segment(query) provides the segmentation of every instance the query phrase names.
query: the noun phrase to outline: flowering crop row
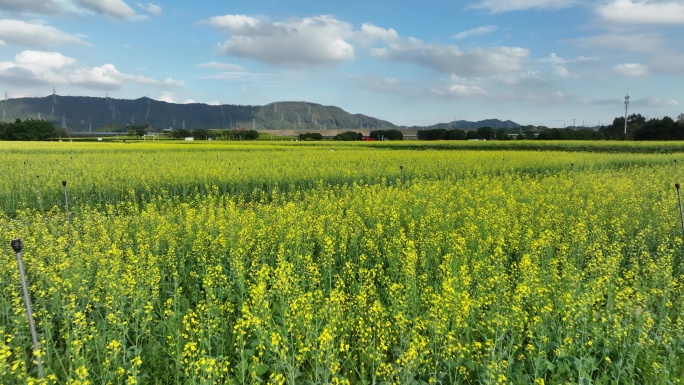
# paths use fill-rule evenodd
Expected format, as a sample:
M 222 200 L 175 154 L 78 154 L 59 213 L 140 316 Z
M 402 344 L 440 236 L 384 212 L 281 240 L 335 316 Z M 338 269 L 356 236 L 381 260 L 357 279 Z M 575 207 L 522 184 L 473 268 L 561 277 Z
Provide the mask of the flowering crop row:
M 359 145 L 139 145 L 121 146 L 49 144 L 2 151 L 2 168 L 15 169 L 0 185 L 4 214 L 0 214 L 0 233 L 5 240 L 20 236 L 26 245 L 24 256 L 48 383 L 94 384 L 413 383 L 678 383 L 684 376 L 684 290 L 681 228 L 674 182 L 680 174 L 673 166 L 678 154 L 621 154 L 520 151 L 453 151 Z M 38 383 L 14 254 L 7 247 L 0 257 L 0 384 Z M 73 199 L 70 237 L 63 208 L 62 178 Z M 28 175 L 40 173 L 39 193 L 29 181 L 22 192 L 24 160 Z

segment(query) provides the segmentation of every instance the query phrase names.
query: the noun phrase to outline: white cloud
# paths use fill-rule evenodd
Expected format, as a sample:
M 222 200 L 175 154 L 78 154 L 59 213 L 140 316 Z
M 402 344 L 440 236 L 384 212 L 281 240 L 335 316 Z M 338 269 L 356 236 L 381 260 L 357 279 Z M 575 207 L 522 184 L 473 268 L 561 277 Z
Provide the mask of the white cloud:
M 118 71 L 114 65 L 110 64 L 107 64 L 89 69 L 77 69 L 68 77 L 71 84 L 92 88 L 113 89 L 120 87 L 125 82 L 129 82 L 146 85 L 154 85 L 160 83 L 153 79 L 139 75 L 124 74 Z
M 144 4 L 140 3 L 136 3 L 137 6 L 153 15 L 157 16 L 162 14 L 162 8 L 158 5 L 150 3 L 146 3 Z
M 234 34 L 256 32 L 261 28 L 269 23 L 267 19 L 263 22 L 256 18 L 244 15 L 224 15 L 222 16 L 218 16 L 212 17 L 205 21 L 210 25 Z
M 393 29 L 387 29 L 373 25 L 368 23 L 364 23 L 359 31 L 355 32 L 355 39 L 365 46 L 367 46 L 378 40 L 389 43 L 396 41 L 399 37 L 398 33 Z
M 228 33 L 232 36 L 223 43 L 218 45 L 218 50 L 222 54 L 249 58 L 277 66 L 296 67 L 307 67 L 319 65 L 328 65 L 354 59 L 354 48 L 346 39 L 351 38 L 353 34 L 351 25 L 326 15 L 300 19 L 296 18 L 281 22 L 272 22 L 266 19 L 258 19 L 243 15 L 227 15 L 223 16 L 212 17 L 205 22 Z
M 489 11 L 493 13 L 498 13 L 514 11 L 518 11 L 532 9 L 560 9 L 570 7 L 577 4 L 579 0 L 481 0 L 475 3 L 472 3 L 467 6 L 468 9 L 480 9 Z
M 473 36 L 487 34 L 491 33 L 497 30 L 497 27 L 493 25 L 484 26 L 472 29 L 466 30 L 452 36 L 453 39 L 462 39 L 469 36 Z
M 161 93 L 157 100 L 169 103 L 178 103 L 176 102 L 175 95 L 171 92 L 166 91 Z
M 642 76 L 648 73 L 648 66 L 642 64 L 636 63 L 627 63 L 623 64 L 620 64 L 613 67 L 614 71 L 621 75 L 629 77 L 637 77 Z
M 0 3 L 0 10 L 12 12 L 23 13 L 50 14 L 61 12 L 61 8 L 57 3 L 57 1 L 51 0 L 2 0 Z
M 2 40 L 1 40 L 0 41 L 0 46 L 4 46 L 8 44 L 4 41 Z
M 4 19 L 0 21 L 0 40 L 8 44 L 22 45 L 37 48 L 41 48 L 54 45 L 65 44 L 76 44 L 89 46 L 90 44 L 73 35 L 68 34 L 51 26 L 12 19 Z
M 245 68 L 239 65 L 227 63 L 222 63 L 214 61 L 213 61 L 205 63 L 199 64 L 198 65 L 199 67 L 218 70 L 231 71 L 243 71 L 244 69 Z
M 162 82 L 140 75 L 122 73 L 112 64 L 106 64 L 90 68 L 75 68 L 76 60 L 56 52 L 33 51 L 27 50 L 16 55 L 13 61 L 0 62 L 0 81 L 6 82 L 18 85 L 32 84 L 49 85 L 72 85 L 89 89 L 104 90 L 117 89 L 129 83 L 156 86 L 166 86 L 170 85 L 177 86 L 185 84 L 181 81 L 169 78 Z
M 14 56 L 14 61 L 8 62 L 0 62 L 0 78 L 4 82 L 15 84 L 23 85 L 27 83 L 40 84 L 64 84 L 65 80 L 61 73 L 64 68 L 73 64 L 75 59 L 67 57 L 59 53 L 53 52 L 29 51 L 24 51 Z
M 565 40 L 581 48 L 626 52 L 645 53 L 654 53 L 660 51 L 660 48 L 664 46 L 665 42 L 661 35 L 655 32 L 631 33 L 611 33 L 613 32 L 589 37 Z
M 554 53 L 552 53 L 547 57 L 535 60 L 539 63 L 546 63 L 551 64 L 553 74 L 554 74 L 562 78 L 578 78 L 577 70 L 587 66 L 589 63 L 598 62 L 598 59 L 594 57 L 580 56 L 572 59 L 568 59 L 561 57 Z
M 177 87 L 181 87 L 185 85 L 184 81 L 180 80 L 175 80 L 172 78 L 166 78 L 163 82 L 164 85 L 168 86 Z
M 86 9 L 95 13 L 122 19 L 128 19 L 136 16 L 135 11 L 122 0 L 75 0 L 76 3 Z
M 528 58 L 530 52 L 526 49 L 517 47 L 486 47 L 474 48 L 464 51 L 455 46 L 427 43 L 415 38 L 409 38 L 382 48 L 371 48 L 371 54 L 378 58 L 416 63 L 443 73 L 455 74 L 461 76 L 489 76 L 519 69 Z
M 645 0 L 641 1 L 625 0 L 612 0 L 596 7 L 595 12 L 606 21 L 613 23 L 626 24 L 684 24 L 684 2 L 680 0 L 676 1 L 665 1 Z
M 444 97 L 457 98 L 461 98 L 479 96 L 483 96 L 488 94 L 488 92 L 482 88 L 478 86 L 471 86 L 460 84 L 453 84 L 446 88 L 434 88 L 430 91 L 435 95 Z

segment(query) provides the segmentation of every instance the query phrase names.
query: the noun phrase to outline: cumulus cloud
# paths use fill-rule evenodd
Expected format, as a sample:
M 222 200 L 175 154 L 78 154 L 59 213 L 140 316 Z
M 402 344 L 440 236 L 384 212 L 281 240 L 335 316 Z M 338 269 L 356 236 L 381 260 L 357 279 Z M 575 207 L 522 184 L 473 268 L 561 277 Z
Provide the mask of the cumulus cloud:
M 37 48 L 41 48 L 49 46 L 65 44 L 73 44 L 90 46 L 90 44 L 73 35 L 61 31 L 51 26 L 14 19 L 4 19 L 0 21 L 0 41 L 4 41 L 7 44 L 14 44 Z
M 107 64 L 90 68 L 75 68 L 76 60 L 56 52 L 35 51 L 27 50 L 16 55 L 13 61 L 0 62 L 0 80 L 10 83 L 22 85 L 29 83 L 33 84 L 56 85 L 72 85 L 90 89 L 100 89 L 109 90 L 119 88 L 129 83 L 158 86 L 182 86 L 183 82 L 169 78 L 162 82 L 148 77 L 120 72 L 113 64 Z
M 519 69 L 529 56 L 529 51 L 523 48 L 515 47 L 485 47 L 473 48 L 463 51 L 458 46 L 427 43 L 415 38 L 408 38 L 384 47 L 371 49 L 371 54 L 377 58 L 415 63 L 443 73 L 455 74 L 459 76 L 489 76 Z
M 0 3 L 0 10 L 19 13 L 53 14 L 62 12 L 62 7 L 59 6 L 56 1 L 52 0 L 2 0 Z
M 166 102 L 169 103 L 177 103 L 175 96 L 172 92 L 165 91 L 164 93 L 163 91 L 157 99 L 160 101 Z
M 144 4 L 140 3 L 136 3 L 137 6 L 142 9 L 153 15 L 157 16 L 162 14 L 162 8 L 158 5 L 150 3 L 146 3 Z
M 185 85 L 184 81 L 180 80 L 176 80 L 172 78 L 166 78 L 163 82 L 164 85 L 166 86 L 177 87 L 181 87 Z
M 75 3 L 87 10 L 96 13 L 122 19 L 128 19 L 136 16 L 136 12 L 122 0 L 75 0 Z
M 291 67 L 306 67 L 332 64 L 352 60 L 355 55 L 354 48 L 347 40 L 354 36 L 351 25 L 326 15 L 306 18 L 295 18 L 284 21 L 273 22 L 267 19 L 260 19 L 243 15 L 227 15 L 212 17 L 204 22 L 231 35 L 229 39 L 218 45 L 218 51 L 223 54 L 253 59 L 273 65 Z
M 599 60 L 594 57 L 581 56 L 570 59 L 563 58 L 552 52 L 549 56 L 535 60 L 539 63 L 547 63 L 551 65 L 553 70 L 552 72 L 557 76 L 563 78 L 578 78 L 576 71 L 587 67 L 588 63 L 598 62 Z
M 636 24 L 684 24 L 684 4 L 681 0 L 677 1 L 662 1 L 646 0 L 642 1 L 624 0 L 612 0 L 596 7 L 595 12 L 604 20 L 611 23 L 627 24 L 631 25 Z
M 24 51 L 14 56 L 14 61 L 8 62 L 0 62 L 0 79 L 5 82 L 13 84 L 37 83 L 48 84 L 63 84 L 65 80 L 62 73 L 63 69 L 73 64 L 76 60 L 68 57 L 56 52 Z
M 480 9 L 495 13 L 499 13 L 532 9 L 553 9 L 551 10 L 566 8 L 575 5 L 580 1 L 577 0 L 481 0 L 475 3 L 472 3 L 467 6 L 468 9 Z
M 613 32 L 593 36 L 567 40 L 565 41 L 581 48 L 640 53 L 652 53 L 660 50 L 660 47 L 664 46 L 665 42 L 662 36 L 658 33 L 654 32 L 632 33 L 611 33 Z
M 642 64 L 636 63 L 627 63 L 623 64 L 620 64 L 613 67 L 614 71 L 621 75 L 629 77 L 637 77 L 642 76 L 648 73 L 648 66 Z
M 364 23 L 359 31 L 355 32 L 355 39 L 362 44 L 367 46 L 371 44 L 376 41 L 380 41 L 384 42 L 389 43 L 396 41 L 399 37 L 398 33 L 393 29 L 387 29 L 373 25 L 374 24 Z
M 124 82 L 128 82 L 146 85 L 153 85 L 160 84 L 156 80 L 139 75 L 126 74 L 118 71 L 114 65 L 110 64 L 100 66 L 89 69 L 77 69 L 68 77 L 71 84 L 82 86 L 86 88 L 113 89 L 119 88 Z
M 488 92 L 479 86 L 458 84 L 453 84 L 445 88 L 432 88 L 431 91 L 434 95 L 445 97 L 454 98 L 462 98 L 478 96 L 483 96 L 488 94 Z
M 471 36 L 482 35 L 491 33 L 497 30 L 497 27 L 493 25 L 484 26 L 472 29 L 466 30 L 452 36 L 453 39 L 462 39 Z

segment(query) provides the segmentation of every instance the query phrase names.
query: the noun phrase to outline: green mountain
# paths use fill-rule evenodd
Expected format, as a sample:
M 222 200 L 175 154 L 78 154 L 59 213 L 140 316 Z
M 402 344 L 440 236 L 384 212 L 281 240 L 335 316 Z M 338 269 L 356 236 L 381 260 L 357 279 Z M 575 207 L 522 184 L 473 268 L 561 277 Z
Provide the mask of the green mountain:
M 238 128 L 263 130 L 274 129 L 300 129 L 304 130 L 325 129 L 389 129 L 396 128 L 395 124 L 360 114 L 351 114 L 337 107 L 305 102 L 278 102 L 263 106 L 222 105 L 218 106 L 197 103 L 191 104 L 177 104 L 154 100 L 146 97 L 134 100 L 94 97 L 53 95 L 45 97 L 17 98 L 0 101 L 0 110 L 4 121 L 13 121 L 18 118 L 23 119 L 41 119 L 51 122 L 59 128 L 64 124 L 69 132 L 106 131 L 125 130 L 127 125 L 141 125 L 147 123 L 156 130 L 170 128 L 203 129 L 223 129 Z

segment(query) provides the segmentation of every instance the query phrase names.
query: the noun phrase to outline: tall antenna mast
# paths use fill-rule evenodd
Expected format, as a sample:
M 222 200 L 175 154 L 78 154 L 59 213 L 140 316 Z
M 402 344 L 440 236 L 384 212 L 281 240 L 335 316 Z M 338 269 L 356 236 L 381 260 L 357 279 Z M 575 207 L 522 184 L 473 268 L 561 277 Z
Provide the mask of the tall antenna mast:
M 220 111 L 222 118 L 222 127 L 220 128 L 225 128 L 225 114 L 223 108 L 223 104 L 221 101 L 220 106 Z
M 625 113 L 624 132 L 625 137 L 627 134 L 627 118 L 629 102 L 630 97 L 629 96 L 628 91 L 627 94 L 625 97 L 624 106 L 625 104 Z
M 61 128 L 67 130 L 66 117 L 66 115 L 63 115 L 61 126 Z
M 146 117 L 145 119 L 146 123 L 149 123 L 149 119 L 150 109 L 150 102 L 149 93 L 148 95 L 147 102 L 148 100 L 147 106 Z

